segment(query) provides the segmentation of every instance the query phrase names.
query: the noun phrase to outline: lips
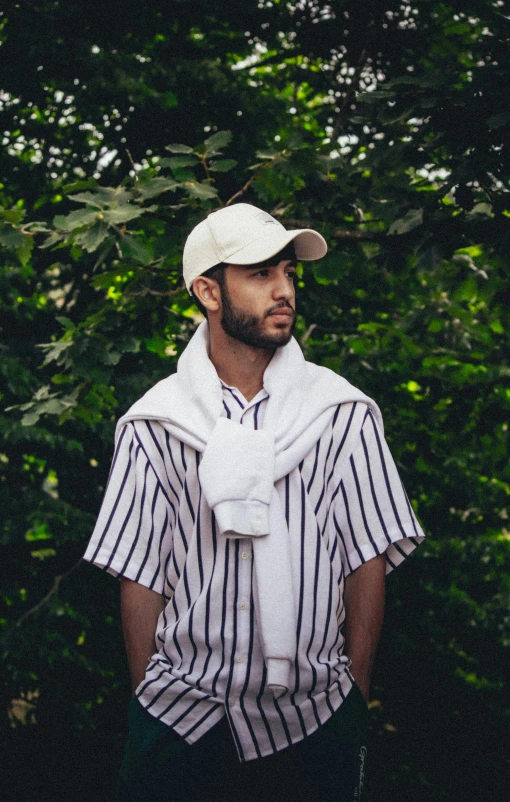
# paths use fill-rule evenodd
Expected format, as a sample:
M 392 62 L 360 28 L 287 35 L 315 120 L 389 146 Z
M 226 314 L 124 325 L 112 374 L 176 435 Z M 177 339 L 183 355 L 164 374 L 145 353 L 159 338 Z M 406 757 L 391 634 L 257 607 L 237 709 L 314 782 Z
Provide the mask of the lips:
M 292 310 L 288 309 L 282 309 L 277 311 L 270 313 L 270 316 L 280 316 L 293 318 L 293 314 Z
M 281 307 L 276 309 L 275 309 L 268 314 L 268 316 L 275 316 L 293 318 L 295 313 L 293 309 L 289 307 Z

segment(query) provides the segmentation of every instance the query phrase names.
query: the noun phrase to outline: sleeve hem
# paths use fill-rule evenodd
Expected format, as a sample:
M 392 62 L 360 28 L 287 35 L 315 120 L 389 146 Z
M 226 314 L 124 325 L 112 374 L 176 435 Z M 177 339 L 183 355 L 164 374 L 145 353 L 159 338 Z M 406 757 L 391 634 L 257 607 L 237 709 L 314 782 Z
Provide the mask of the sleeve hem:
M 113 560 L 109 566 L 109 554 L 99 552 L 94 559 L 85 554 L 83 559 L 91 564 L 108 573 L 119 580 L 125 578 L 134 581 L 165 597 L 164 590 L 164 578 L 156 576 L 156 578 L 147 571 L 142 571 L 141 575 L 137 576 L 138 573 L 135 566 L 128 565 L 125 571 L 123 567 L 125 560 L 119 559 Z
M 385 554 L 386 560 L 386 575 L 397 567 L 424 541 L 424 534 L 416 535 L 403 535 L 400 529 L 388 534 L 390 541 L 389 543 L 386 535 L 382 534 L 373 540 L 375 547 L 372 542 L 362 544 L 359 548 L 361 556 L 357 550 L 349 553 L 348 558 L 344 567 L 344 576 L 347 577 L 363 564 L 376 557 L 381 554 Z

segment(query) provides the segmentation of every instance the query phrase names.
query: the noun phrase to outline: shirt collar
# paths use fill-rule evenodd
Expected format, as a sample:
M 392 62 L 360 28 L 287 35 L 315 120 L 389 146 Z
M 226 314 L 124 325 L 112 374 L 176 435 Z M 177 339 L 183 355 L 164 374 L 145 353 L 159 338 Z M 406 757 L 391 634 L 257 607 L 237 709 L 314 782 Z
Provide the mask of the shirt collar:
M 228 385 L 222 380 L 220 380 L 225 401 L 228 399 L 232 400 L 233 397 L 237 398 L 243 407 L 243 411 L 247 411 L 248 409 L 269 397 L 267 390 L 263 388 L 248 402 L 242 393 L 237 387 Z

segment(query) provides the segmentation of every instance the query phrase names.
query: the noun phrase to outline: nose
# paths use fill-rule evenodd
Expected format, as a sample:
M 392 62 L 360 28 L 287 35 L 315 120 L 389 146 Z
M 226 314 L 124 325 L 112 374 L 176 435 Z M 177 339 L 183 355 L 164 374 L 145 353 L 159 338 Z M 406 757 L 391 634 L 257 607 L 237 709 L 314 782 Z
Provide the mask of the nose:
M 278 265 L 278 267 L 274 274 L 274 281 L 272 289 L 272 295 L 275 301 L 286 300 L 288 301 L 294 298 L 295 293 L 294 284 L 288 273 L 288 262 L 283 265 Z

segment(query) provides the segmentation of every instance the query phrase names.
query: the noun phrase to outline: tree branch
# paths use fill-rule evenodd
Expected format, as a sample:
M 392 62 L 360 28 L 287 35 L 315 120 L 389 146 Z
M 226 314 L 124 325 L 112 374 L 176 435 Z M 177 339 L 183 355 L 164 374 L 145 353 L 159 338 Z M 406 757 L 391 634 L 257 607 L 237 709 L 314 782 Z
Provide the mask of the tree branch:
M 231 198 L 226 201 L 225 206 L 226 207 L 233 203 L 233 201 L 244 194 L 248 189 L 256 177 L 257 173 L 254 173 L 251 177 L 239 191 L 234 194 Z
M 329 236 L 334 239 L 371 242 L 381 242 L 388 239 L 387 231 L 369 231 L 349 229 L 335 229 Z M 296 219 L 285 218 L 284 223 L 286 225 L 298 228 L 310 228 L 310 222 Z
M 152 290 L 151 288 L 145 287 L 139 292 L 133 292 L 125 293 L 125 297 L 144 297 L 150 295 L 161 297 L 169 297 L 174 296 L 182 291 L 183 286 L 181 285 L 175 289 L 168 291 L 160 291 Z
M 68 571 L 60 575 L 57 575 L 54 579 L 53 585 L 45 596 L 35 605 L 24 613 L 15 623 L 11 631 L 18 628 L 25 622 L 27 618 L 39 611 L 52 597 L 57 595 L 62 581 L 77 569 L 83 561 L 81 557 Z
M 431 236 L 443 236 L 446 232 L 449 236 L 464 237 L 468 240 L 473 240 L 493 238 L 507 238 L 510 234 L 510 220 L 501 216 L 500 217 L 484 218 L 480 217 L 468 219 L 452 218 L 441 220 L 431 220 L 426 229 L 422 226 L 414 228 L 404 233 L 388 235 L 387 230 L 370 231 L 349 229 L 335 229 L 329 235 L 331 239 L 355 242 L 373 242 L 390 246 L 414 239 L 418 233 L 422 238 L 424 232 Z M 308 228 L 312 225 L 320 227 L 321 223 L 313 223 L 312 221 L 289 218 L 284 218 L 281 222 L 285 225 L 298 228 Z

